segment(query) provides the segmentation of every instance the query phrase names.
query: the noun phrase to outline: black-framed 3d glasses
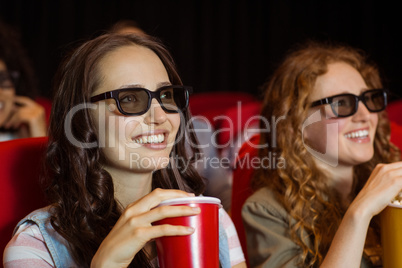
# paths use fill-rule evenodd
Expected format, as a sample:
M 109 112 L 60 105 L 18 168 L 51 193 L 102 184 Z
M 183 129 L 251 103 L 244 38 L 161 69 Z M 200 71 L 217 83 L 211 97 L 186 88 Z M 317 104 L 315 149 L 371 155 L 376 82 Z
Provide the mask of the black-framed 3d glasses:
M 372 89 L 364 92 L 359 96 L 352 94 L 341 94 L 321 99 L 321 100 L 314 101 L 310 106 L 313 107 L 326 104 L 330 104 L 331 108 L 333 112 L 336 117 L 347 117 L 352 115 L 356 113 L 358 109 L 358 104 L 361 100 L 363 103 L 370 112 L 378 112 L 382 111 L 386 108 L 387 104 L 387 91 L 384 89 Z
M 20 75 L 18 71 L 0 71 L 0 88 L 3 89 L 8 89 L 13 88 L 16 86 Z
M 126 88 L 110 91 L 91 97 L 91 102 L 95 102 L 107 99 L 114 99 L 121 114 L 132 116 L 136 116 L 144 114 L 150 109 L 151 103 L 153 98 L 157 99 L 163 110 L 168 113 L 177 113 L 184 110 L 188 107 L 190 93 L 192 93 L 192 87 L 177 85 L 171 85 L 167 86 L 164 86 L 154 91 L 143 88 Z

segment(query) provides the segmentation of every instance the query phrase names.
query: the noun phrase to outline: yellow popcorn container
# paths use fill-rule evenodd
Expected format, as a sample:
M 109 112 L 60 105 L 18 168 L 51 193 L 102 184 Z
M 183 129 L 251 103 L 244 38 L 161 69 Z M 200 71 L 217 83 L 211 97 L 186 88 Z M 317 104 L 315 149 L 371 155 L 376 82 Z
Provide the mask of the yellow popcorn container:
M 383 268 L 389 268 L 402 267 L 402 205 L 394 204 L 390 203 L 380 214 L 381 224 L 381 240 L 383 252 Z

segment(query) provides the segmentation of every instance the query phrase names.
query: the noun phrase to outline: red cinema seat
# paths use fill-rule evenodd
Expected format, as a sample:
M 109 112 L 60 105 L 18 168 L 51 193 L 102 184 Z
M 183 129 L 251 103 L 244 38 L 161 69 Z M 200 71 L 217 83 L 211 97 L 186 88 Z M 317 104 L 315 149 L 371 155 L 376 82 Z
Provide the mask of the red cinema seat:
M 390 123 L 391 131 L 391 135 L 390 139 L 392 143 L 398 147 L 401 151 L 401 160 L 402 158 L 402 125 L 396 123 L 392 121 Z
M 45 199 L 41 189 L 39 181 L 45 152 L 47 144 L 47 137 L 34 138 L 18 139 L 8 141 L 0 142 L 0 236 L 0 243 L 1 259 L 2 261 L 3 252 L 6 245 L 11 238 L 14 227 L 21 219 L 32 211 L 46 205 Z
M 232 144 L 239 135 L 241 135 L 244 130 L 251 127 L 251 128 L 258 127 L 260 114 L 261 102 L 259 101 L 255 101 L 253 102 L 248 102 L 241 105 L 237 105 L 226 110 L 224 114 L 225 118 L 221 121 L 219 134 L 218 135 L 218 143 L 223 146 L 223 145 Z
M 219 116 L 222 116 L 228 108 L 235 107 L 239 103 L 244 104 L 250 102 L 256 101 L 256 98 L 252 95 L 248 93 L 244 92 L 209 92 L 205 93 L 201 93 L 195 94 L 190 96 L 189 108 L 193 116 L 202 116 L 206 118 L 211 124 L 215 129 L 218 129 L 220 120 Z
M 402 98 L 401 100 L 397 100 L 390 102 L 387 106 L 387 111 L 390 121 L 394 122 L 402 126 Z
M 34 100 L 43 107 L 44 107 L 45 110 L 46 120 L 47 125 L 49 125 L 50 114 L 51 112 L 52 101 L 50 99 L 43 97 L 39 97 Z
M 240 150 L 233 169 L 232 195 L 231 206 L 231 217 L 236 229 L 238 233 L 239 238 L 243 251 L 247 260 L 247 253 L 246 240 L 244 228 L 242 219 L 241 212 L 242 207 L 246 200 L 253 192 L 250 186 L 250 182 L 253 175 L 254 170 L 251 164 L 253 158 L 258 157 L 258 150 L 255 146 L 259 144 L 260 136 L 259 134 L 252 136 L 247 142 L 246 141 L 243 145 Z

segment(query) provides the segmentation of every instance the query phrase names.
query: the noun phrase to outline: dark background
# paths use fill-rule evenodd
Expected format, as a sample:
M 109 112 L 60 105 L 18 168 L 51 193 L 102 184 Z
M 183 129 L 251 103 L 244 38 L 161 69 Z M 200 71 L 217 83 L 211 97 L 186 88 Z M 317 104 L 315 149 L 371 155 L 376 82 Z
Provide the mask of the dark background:
M 258 96 L 260 85 L 266 80 L 286 51 L 296 43 L 307 39 L 330 40 L 345 43 L 365 50 L 379 66 L 383 76 L 385 84 L 394 94 L 390 99 L 398 99 L 402 96 L 400 67 L 401 55 L 401 15 L 395 1 L 392 5 L 390 1 L 292 1 L 288 0 L 210 1 L 177 1 L 135 0 L 93 1 L 80 0 L 62 1 L 44 1 L 0 0 L 0 18 L 16 27 L 21 32 L 23 44 L 32 60 L 39 80 L 42 95 L 51 97 L 51 80 L 63 54 L 68 48 L 79 42 L 97 35 L 119 19 L 132 19 L 137 21 L 147 33 L 160 37 L 173 54 L 184 83 L 193 86 L 196 92 L 221 91 L 246 91 Z

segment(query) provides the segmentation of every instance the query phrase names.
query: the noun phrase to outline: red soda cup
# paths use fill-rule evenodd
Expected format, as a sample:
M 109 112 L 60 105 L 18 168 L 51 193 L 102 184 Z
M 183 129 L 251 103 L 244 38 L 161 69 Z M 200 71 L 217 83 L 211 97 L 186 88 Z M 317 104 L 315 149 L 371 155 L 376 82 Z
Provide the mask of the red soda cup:
M 194 268 L 219 268 L 219 208 L 221 208 L 221 203 L 218 198 L 210 197 L 200 197 L 177 198 L 164 201 L 158 206 L 184 206 L 198 207 L 202 210 L 198 215 L 167 218 L 161 220 L 153 223 L 153 225 L 160 225 L 165 224 L 187 226 L 195 229 L 194 234 L 183 236 L 166 236 L 155 239 L 157 248 L 158 260 L 160 268 L 175 268 L 179 267 Z

